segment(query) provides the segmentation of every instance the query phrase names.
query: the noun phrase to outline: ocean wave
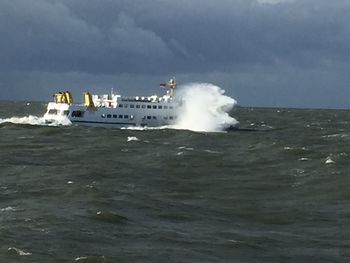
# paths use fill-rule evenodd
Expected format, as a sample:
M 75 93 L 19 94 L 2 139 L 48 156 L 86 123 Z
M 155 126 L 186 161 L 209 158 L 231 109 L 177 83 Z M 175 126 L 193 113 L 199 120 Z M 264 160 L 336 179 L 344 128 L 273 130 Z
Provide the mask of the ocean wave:
M 54 120 L 48 124 L 44 117 L 29 115 L 30 116 L 18 117 L 13 117 L 2 119 L 0 117 L 0 125 L 4 125 L 8 123 L 13 124 L 19 125 L 48 126 L 64 126 L 71 125 L 71 123 L 68 118 L 65 118 L 61 120 Z

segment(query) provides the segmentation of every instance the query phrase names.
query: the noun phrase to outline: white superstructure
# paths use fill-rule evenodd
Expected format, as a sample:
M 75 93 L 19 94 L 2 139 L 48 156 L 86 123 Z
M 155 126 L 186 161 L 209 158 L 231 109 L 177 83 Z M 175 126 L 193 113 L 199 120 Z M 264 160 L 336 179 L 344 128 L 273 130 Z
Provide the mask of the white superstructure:
M 74 104 L 70 92 L 60 92 L 54 95 L 55 101 L 48 104 L 47 111 L 44 116 L 46 122 L 61 121 L 68 118 L 73 123 L 94 126 L 113 127 L 117 128 L 130 127 L 154 127 L 173 124 L 177 117 L 177 110 L 181 105 L 181 101 L 173 99 L 173 93 L 176 86 L 175 80 L 171 79 L 167 84 L 161 84 L 169 89 L 166 95 L 160 97 L 155 95 L 147 97 L 140 96 L 130 97 L 125 97 L 115 94 L 93 95 L 87 92 L 84 93 L 85 104 Z

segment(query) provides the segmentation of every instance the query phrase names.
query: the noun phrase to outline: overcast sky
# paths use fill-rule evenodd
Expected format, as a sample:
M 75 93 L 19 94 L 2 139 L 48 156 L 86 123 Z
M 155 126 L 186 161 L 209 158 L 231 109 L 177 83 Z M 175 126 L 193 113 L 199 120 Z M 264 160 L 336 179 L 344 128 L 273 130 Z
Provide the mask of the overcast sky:
M 179 84 L 194 82 L 210 82 L 223 88 L 243 106 L 254 106 L 324 108 L 350 108 L 350 0 L 113 0 L 0 0 L 0 99 L 38 100 L 49 101 L 53 93 L 60 90 L 71 90 L 78 100 L 82 100 L 82 92 L 87 90 L 99 93 L 113 88 L 124 95 L 141 95 L 162 94 L 158 84 L 175 75 Z

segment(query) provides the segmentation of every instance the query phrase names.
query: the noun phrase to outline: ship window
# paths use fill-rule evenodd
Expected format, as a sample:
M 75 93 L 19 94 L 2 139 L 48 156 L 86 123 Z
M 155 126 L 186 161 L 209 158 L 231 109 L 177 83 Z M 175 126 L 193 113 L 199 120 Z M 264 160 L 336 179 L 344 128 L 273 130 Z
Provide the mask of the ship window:
M 147 108 L 150 109 L 151 109 L 151 105 L 147 105 Z
M 117 118 L 119 116 L 114 114 L 113 117 L 113 118 Z
M 146 108 L 146 105 L 142 105 L 142 108 Z
M 125 104 L 124 107 L 127 108 L 128 108 L 128 104 Z
M 171 120 L 174 118 L 171 116 L 168 118 Z
M 134 116 L 132 115 L 130 115 L 130 119 L 133 120 L 134 118 Z
M 123 106 L 123 104 L 119 104 L 119 107 L 122 108 Z
M 157 119 L 157 117 L 155 116 L 153 116 L 153 119 Z
M 111 114 L 107 114 L 107 118 L 111 118 L 112 117 Z
M 69 110 L 64 110 L 62 115 L 68 116 L 69 114 Z
M 124 115 L 124 119 L 125 117 L 127 120 L 128 116 L 129 115 Z
M 106 115 L 105 114 L 101 114 L 101 115 L 102 118 L 106 118 Z M 73 116 L 73 113 L 72 114 Z
M 76 110 L 78 111 L 73 111 L 72 113 L 72 117 L 83 117 L 84 115 L 84 111 Z
M 130 104 L 130 108 L 134 108 L 134 104 Z
M 147 119 L 151 119 L 151 116 L 147 116 Z
M 123 115 L 119 115 L 118 118 L 123 118 Z
M 162 109 L 162 106 L 158 106 L 158 109 Z
M 169 109 L 173 109 L 173 106 L 169 106 Z
M 136 105 L 136 108 L 140 108 L 140 105 Z
M 155 105 L 154 104 L 153 109 L 157 109 L 157 106 Z
M 168 106 L 164 106 L 164 109 L 168 109 Z
M 53 115 L 57 115 L 58 111 L 55 109 L 50 109 L 48 113 L 49 114 Z

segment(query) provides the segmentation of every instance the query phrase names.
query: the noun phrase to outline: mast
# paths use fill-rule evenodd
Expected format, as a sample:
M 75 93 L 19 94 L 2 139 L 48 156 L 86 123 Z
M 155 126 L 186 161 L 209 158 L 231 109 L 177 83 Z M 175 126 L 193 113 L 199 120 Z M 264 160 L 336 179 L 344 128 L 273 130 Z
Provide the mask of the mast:
M 167 95 L 171 97 L 174 95 L 174 90 L 175 90 L 177 85 L 175 79 L 175 77 L 173 77 L 173 78 L 169 80 L 166 84 L 160 84 L 161 87 L 165 87 L 169 89 L 167 92 Z

